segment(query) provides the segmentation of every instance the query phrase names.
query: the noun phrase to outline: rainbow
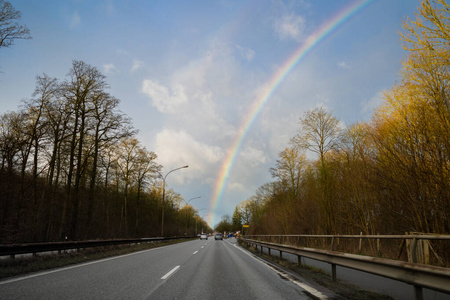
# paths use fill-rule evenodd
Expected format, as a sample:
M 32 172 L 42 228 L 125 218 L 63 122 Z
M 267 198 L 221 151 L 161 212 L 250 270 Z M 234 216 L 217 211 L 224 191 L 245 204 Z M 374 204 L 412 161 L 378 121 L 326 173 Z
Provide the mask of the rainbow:
M 288 75 L 310 51 L 340 26 L 348 20 L 354 15 L 368 5 L 373 0 L 360 0 L 354 2 L 334 16 L 332 19 L 327 21 L 312 34 L 305 41 L 277 70 L 273 75 L 270 80 L 266 82 L 251 108 L 249 113 L 247 114 L 248 118 L 244 120 L 232 144 L 222 165 L 215 184 L 213 196 L 211 203 L 210 214 L 210 225 L 212 228 L 215 224 L 216 211 L 218 206 L 221 202 L 224 190 L 227 185 L 230 173 L 235 163 L 237 156 L 250 129 L 271 97 Z

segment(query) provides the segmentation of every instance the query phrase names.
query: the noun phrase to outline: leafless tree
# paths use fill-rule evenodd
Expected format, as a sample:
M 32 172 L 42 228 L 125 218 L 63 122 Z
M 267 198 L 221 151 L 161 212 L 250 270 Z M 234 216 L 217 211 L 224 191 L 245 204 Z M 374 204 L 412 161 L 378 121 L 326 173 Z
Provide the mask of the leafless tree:
M 15 10 L 9 1 L 0 0 L 0 47 L 8 47 L 14 44 L 14 39 L 31 39 L 30 30 L 24 25 L 20 25 L 16 22 L 13 21 L 21 18 L 21 14 L 20 11 Z

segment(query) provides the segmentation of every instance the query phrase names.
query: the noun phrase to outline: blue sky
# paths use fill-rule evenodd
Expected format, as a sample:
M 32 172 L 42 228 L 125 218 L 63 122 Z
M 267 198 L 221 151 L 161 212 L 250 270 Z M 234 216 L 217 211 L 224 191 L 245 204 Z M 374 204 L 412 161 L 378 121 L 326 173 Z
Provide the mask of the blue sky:
M 205 219 L 219 221 L 224 214 L 232 215 L 236 205 L 251 196 L 259 186 L 272 180 L 268 169 L 275 166 L 275 161 L 299 127 L 298 119 L 307 111 L 322 104 L 346 125 L 370 120 L 374 108 L 381 104 L 381 93 L 392 86 L 397 79 L 405 54 L 398 34 L 406 17 L 414 17 L 419 0 L 374 0 L 336 29 L 298 64 L 272 96 L 246 138 L 232 170 L 222 200 L 214 212 L 211 206 L 214 186 L 222 163 L 258 92 L 276 71 L 303 42 L 325 22 L 356 1 L 338 0 L 256 0 L 178 1 L 96 0 L 12 0 L 12 5 L 22 13 L 21 23 L 30 29 L 33 40 L 17 40 L 13 47 L 0 49 L 0 113 L 17 110 L 21 100 L 31 98 L 35 85 L 35 77 L 44 73 L 62 80 L 71 68 L 72 60 L 81 60 L 100 69 L 107 78 L 111 94 L 121 100 L 120 109 L 131 118 L 143 145 L 156 153 L 165 173 L 174 168 L 188 164 L 190 168 L 171 173 L 166 183 L 187 200 L 201 195 L 191 203 Z

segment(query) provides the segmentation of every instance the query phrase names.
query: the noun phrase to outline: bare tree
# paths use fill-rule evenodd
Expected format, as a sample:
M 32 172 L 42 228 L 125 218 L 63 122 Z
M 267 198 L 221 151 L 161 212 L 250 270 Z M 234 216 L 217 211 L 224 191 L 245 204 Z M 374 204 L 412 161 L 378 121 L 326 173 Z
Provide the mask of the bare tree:
M 111 237 L 155 234 L 161 206 L 158 188 L 150 186 L 161 166 L 155 163 L 156 153 L 146 150 L 134 136 L 135 132 L 128 117 L 118 110 L 118 100 L 106 92 L 107 85 L 102 74 L 96 68 L 75 60 L 66 80 L 62 82 L 45 74 L 37 77 L 35 93 L 31 99 L 24 101 L 23 107 L 17 112 L 0 115 L 0 241 L 27 242 L 45 240 L 55 240 L 66 237 L 71 239 Z M 181 195 L 168 188 L 166 197 L 167 205 L 167 220 L 171 234 L 178 234 L 186 212 L 180 210 Z M 208 228 L 195 211 L 191 214 L 199 223 L 200 228 Z
M 313 152 L 319 155 L 320 163 L 324 166 L 325 155 L 330 151 L 336 148 L 339 144 L 339 138 L 341 130 L 339 120 L 335 117 L 323 107 L 319 107 L 309 111 L 305 114 L 304 118 L 300 120 L 301 128 L 296 136 L 291 141 L 294 145 Z
M 318 173 L 321 190 L 320 202 L 323 214 L 326 220 L 325 225 L 325 229 L 326 233 L 330 233 L 335 230 L 335 213 L 334 208 L 335 204 L 332 200 L 333 195 L 332 190 L 332 177 L 325 164 L 325 158 L 328 153 L 338 148 L 340 144 L 342 130 L 338 119 L 334 117 L 331 113 L 326 111 L 325 107 L 320 107 L 307 112 L 302 120 L 300 120 L 301 128 L 298 134 L 290 141 L 296 146 L 302 149 L 306 149 L 318 154 L 320 163 L 319 173 Z
M 78 212 L 80 204 L 80 189 L 82 182 L 82 177 L 85 173 L 87 161 L 86 156 L 84 156 L 87 146 L 84 144 L 88 142 L 88 132 L 92 115 L 94 110 L 93 103 L 95 96 L 103 92 L 108 86 L 105 81 L 105 77 L 98 69 L 87 64 L 82 61 L 75 61 L 68 75 L 69 79 L 64 84 L 64 95 L 66 99 L 70 104 L 73 112 L 72 133 L 70 144 L 69 167 L 67 178 L 67 200 L 71 199 L 72 210 L 69 235 L 72 239 L 77 231 L 78 217 Z M 75 175 L 75 178 L 72 192 L 72 182 Z M 62 218 L 65 219 L 65 213 Z
M 306 157 L 300 150 L 294 147 L 289 147 L 280 152 L 279 157 L 280 157 L 276 162 L 276 167 L 270 169 L 273 178 L 277 178 L 290 190 L 293 200 L 297 196 L 300 188 L 301 178 L 303 170 L 306 166 L 307 162 Z
M 122 206 L 121 223 L 121 227 L 124 226 L 126 231 L 128 228 L 128 224 L 129 190 L 135 177 L 135 173 L 139 164 L 138 159 L 140 146 L 140 142 L 135 138 L 127 138 L 122 140 L 120 144 L 117 162 L 120 170 L 120 179 L 122 183 L 123 187 L 123 192 L 124 198 Z
M 23 113 L 10 112 L 0 116 L 0 156 L 2 161 L 0 171 L 3 176 L 2 180 L 0 180 L 0 187 L 3 192 L 0 198 L 0 211 L 4 211 L 0 222 L 0 226 L 5 225 L 16 219 L 15 216 L 17 212 L 15 208 L 17 205 L 15 198 L 13 186 L 14 184 L 14 178 L 16 171 L 16 165 L 18 164 L 19 156 L 24 143 L 21 128 L 24 122 L 24 118 Z
M 92 139 L 92 144 L 89 152 L 92 152 L 92 162 L 90 167 L 91 171 L 89 192 L 88 196 L 87 221 L 88 231 L 91 224 L 93 213 L 93 208 L 95 200 L 95 194 L 97 187 L 97 182 L 99 162 L 101 152 L 122 139 L 133 136 L 132 135 L 136 132 L 131 129 L 130 120 L 121 113 L 117 111 L 117 107 L 120 101 L 107 93 L 101 91 L 101 92 L 94 94 L 92 98 L 92 114 L 90 123 L 92 124 Z
M 30 30 L 24 25 L 20 25 L 13 21 L 20 19 L 21 15 L 20 11 L 15 10 L 9 1 L 0 0 L 0 47 L 8 47 L 14 44 L 14 39 L 31 39 Z
M 140 208 L 141 196 L 143 192 L 144 187 L 148 184 L 148 180 L 153 172 L 155 175 L 160 170 L 160 166 L 155 162 L 157 156 L 154 152 L 148 151 L 145 147 L 137 150 L 138 152 L 136 170 L 135 178 L 136 192 L 136 205 L 135 226 L 135 230 L 137 230 L 139 223 Z

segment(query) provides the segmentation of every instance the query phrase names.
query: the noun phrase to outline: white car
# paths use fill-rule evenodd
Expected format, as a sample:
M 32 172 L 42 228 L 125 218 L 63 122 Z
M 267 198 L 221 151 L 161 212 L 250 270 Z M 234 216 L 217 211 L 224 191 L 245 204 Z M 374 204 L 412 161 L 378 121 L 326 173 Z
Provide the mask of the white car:
M 207 240 L 208 238 L 207 234 L 206 233 L 202 233 L 200 236 L 200 240 L 204 240 L 203 239 Z

